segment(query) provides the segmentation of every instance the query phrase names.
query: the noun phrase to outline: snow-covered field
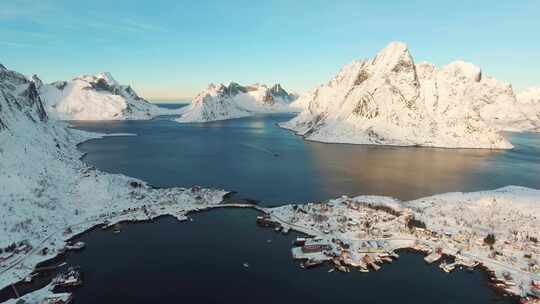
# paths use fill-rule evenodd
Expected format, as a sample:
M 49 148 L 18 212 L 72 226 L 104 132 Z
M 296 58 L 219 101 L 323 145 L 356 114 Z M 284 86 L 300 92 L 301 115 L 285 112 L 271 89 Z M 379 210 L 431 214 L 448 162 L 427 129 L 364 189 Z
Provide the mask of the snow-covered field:
M 250 116 L 257 114 L 274 113 L 286 113 L 299 111 L 289 105 L 297 96 L 289 93 L 278 84 L 271 87 L 264 85 L 256 84 L 248 86 L 242 86 L 236 83 L 232 82 L 226 85 L 221 84 L 217 85 L 212 84 L 206 89 L 195 97 L 191 104 L 181 110 L 181 116 L 174 120 L 182 123 L 201 122 L 205 122 L 238 118 Z
M 510 84 L 500 82 L 483 74 L 477 66 L 461 61 L 455 61 L 439 69 L 430 63 L 415 63 L 406 45 L 398 42 L 392 42 L 372 59 L 358 60 L 347 65 L 328 83 L 320 86 L 296 100 L 293 104 L 305 109 L 297 117 L 281 126 L 292 130 L 310 140 L 326 142 L 362 144 L 374 144 L 408 146 L 423 146 L 457 148 L 509 149 L 513 146 L 497 132 L 501 130 L 521 131 L 534 130 L 539 118 L 525 114 L 525 107 L 520 107 Z
M 173 110 L 162 108 L 149 102 L 142 98 L 129 86 L 119 84 L 110 73 L 100 73 L 95 75 L 84 75 L 77 77 L 70 81 L 60 81 L 49 84 L 44 84 L 35 76 L 33 77 L 44 105 L 49 117 L 59 120 L 103 120 L 150 119 L 159 115 L 173 115 L 178 114 L 178 110 Z
M 73 297 L 70 293 L 54 293 L 52 290 L 53 286 L 49 285 L 41 289 L 25 295 L 18 299 L 12 299 L 5 302 L 5 304 L 14 304 L 37 303 L 41 304 L 58 303 L 68 303 L 68 301 L 72 301 Z

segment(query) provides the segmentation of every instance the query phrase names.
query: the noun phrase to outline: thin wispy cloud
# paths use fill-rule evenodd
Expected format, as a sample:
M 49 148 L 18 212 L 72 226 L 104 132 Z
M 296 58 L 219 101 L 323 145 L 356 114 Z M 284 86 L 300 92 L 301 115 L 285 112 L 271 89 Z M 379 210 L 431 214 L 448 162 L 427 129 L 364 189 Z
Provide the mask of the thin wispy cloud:
M 95 11 L 86 11 L 85 16 L 76 16 L 65 7 L 50 1 L 13 0 L 8 3 L 2 4 L 0 11 L 0 31 L 7 30 L 14 32 L 18 32 L 22 38 L 31 36 L 45 39 L 61 35 L 69 31 L 70 33 L 77 32 L 84 33 L 84 37 L 94 36 L 102 39 L 105 34 L 136 34 L 148 32 L 168 32 L 168 29 L 158 25 L 143 21 L 137 16 L 127 18 L 123 17 L 119 18 L 104 18 L 102 13 Z M 16 26 L 9 27 L 9 25 L 15 25 L 20 26 L 21 24 L 25 25 L 38 25 L 40 29 L 39 33 L 16 28 Z M 37 35 L 41 35 L 43 37 L 36 37 Z
M 129 33 L 152 32 L 165 32 L 168 30 L 166 29 L 152 24 L 139 22 L 131 19 L 127 20 L 116 20 L 112 21 L 108 20 L 104 20 L 92 19 L 93 20 L 88 22 L 82 21 L 77 21 L 82 26 L 86 26 L 94 29 L 105 30 L 120 33 Z
M 11 47 L 30 48 L 40 48 L 47 47 L 46 45 L 42 44 L 36 44 L 20 42 L 8 41 L 1 41 L 0 39 L 0 45 L 10 46 Z
M 170 30 L 170 29 L 152 24 L 135 20 L 133 19 L 124 19 L 123 22 L 124 25 L 129 26 L 135 29 L 142 31 L 167 32 L 171 31 Z
M 27 20 L 38 20 L 49 15 L 54 12 L 54 7 L 50 5 L 50 3 L 46 1 L 17 0 L 16 0 L 12 0 L 6 3 L 2 3 L 2 7 L 0 10 L 0 21 L 8 21 L 24 19 Z

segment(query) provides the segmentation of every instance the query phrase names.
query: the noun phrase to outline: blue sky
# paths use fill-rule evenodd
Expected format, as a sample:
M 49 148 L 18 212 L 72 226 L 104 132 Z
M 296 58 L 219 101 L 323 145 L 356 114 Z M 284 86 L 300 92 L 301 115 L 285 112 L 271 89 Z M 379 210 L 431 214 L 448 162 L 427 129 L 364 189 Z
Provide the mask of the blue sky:
M 270 83 L 280 82 L 286 88 L 302 92 L 330 79 L 342 65 L 359 58 L 371 57 L 389 42 L 395 40 L 406 42 L 417 62 L 426 60 L 441 66 L 455 59 L 470 61 L 482 67 L 484 73 L 512 83 L 518 89 L 540 84 L 540 1 L 303 1 L 299 0 L 267 1 L 191 1 L 178 0 L 128 1 L 0 0 L 0 62 L 12 69 L 28 74 L 36 73 L 46 81 L 72 79 L 75 75 L 110 71 L 119 82 L 131 84 L 142 96 L 152 99 L 192 97 L 211 82 L 235 81 L 246 84 L 257 82 Z

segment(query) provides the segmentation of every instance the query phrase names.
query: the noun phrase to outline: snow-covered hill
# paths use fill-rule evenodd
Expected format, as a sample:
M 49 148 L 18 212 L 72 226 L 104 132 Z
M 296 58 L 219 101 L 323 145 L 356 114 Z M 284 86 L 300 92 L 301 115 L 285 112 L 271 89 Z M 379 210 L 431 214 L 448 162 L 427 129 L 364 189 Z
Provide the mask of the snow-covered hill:
M 497 132 L 510 121 L 527 120 L 521 112 L 500 110 L 506 109 L 516 102 L 511 85 L 500 83 L 494 79 L 483 75 L 478 67 L 462 61 L 457 61 L 438 69 L 430 63 L 415 64 L 407 46 L 399 42 L 392 42 L 372 59 L 359 60 L 347 65 L 329 82 L 300 97 L 295 103 L 306 108 L 301 114 L 281 126 L 292 130 L 310 140 L 328 142 L 362 144 L 405 145 L 458 148 L 479 148 L 502 149 L 512 148 L 512 145 Z
M 518 106 L 522 113 L 524 113 L 531 122 L 533 127 L 525 130 L 531 131 L 535 131 L 540 132 L 540 86 L 536 87 L 532 87 L 520 92 L 517 94 Z
M 212 84 L 206 89 L 195 97 L 191 104 L 183 109 L 180 118 L 175 120 L 182 123 L 191 122 L 204 122 L 244 117 L 256 114 L 263 113 L 294 112 L 294 108 L 290 107 L 290 104 L 297 96 L 286 91 L 278 84 L 271 87 L 264 85 L 256 84 L 248 86 L 242 86 L 236 83 L 232 82 L 227 85 L 220 84 L 218 85 Z
M 35 75 L 33 78 L 38 88 L 41 95 L 47 112 L 51 118 L 62 120 L 113 120 L 136 119 L 149 119 L 158 115 L 177 114 L 177 111 L 161 108 L 156 105 L 150 103 L 141 97 L 129 86 L 119 84 L 109 73 L 100 73 L 96 75 L 85 75 L 77 77 L 70 81 L 61 81 L 48 84 L 43 84 Z
M 23 278 L 30 273 L 37 263 L 55 256 L 63 246 L 65 240 L 107 219 L 112 222 L 120 219 L 113 216 L 129 216 L 134 219 L 152 217 L 165 210 L 175 209 L 174 215 L 181 218 L 187 211 L 201 209 L 220 202 L 225 191 L 203 189 L 194 193 L 181 188 L 155 189 L 138 180 L 122 175 L 105 173 L 88 166 L 80 161 L 81 153 L 76 149 L 76 144 L 86 139 L 100 137 L 101 135 L 69 129 L 66 123 L 49 119 L 38 91 L 39 83 L 0 65 L 0 208 L 1 212 L 0 223 L 0 289 Z M 7 250 L 11 244 L 19 246 L 22 241 L 33 247 L 32 251 L 22 250 Z M 128 208 L 140 211 L 135 215 L 123 212 Z M 70 233 L 63 232 L 69 227 Z M 42 251 L 46 246 L 48 251 Z

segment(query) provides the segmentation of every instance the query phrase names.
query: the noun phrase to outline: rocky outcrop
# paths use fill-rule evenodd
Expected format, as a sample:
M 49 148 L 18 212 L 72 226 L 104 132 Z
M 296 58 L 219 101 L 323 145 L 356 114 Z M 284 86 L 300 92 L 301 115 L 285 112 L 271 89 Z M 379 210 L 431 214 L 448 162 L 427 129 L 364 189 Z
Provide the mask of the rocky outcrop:
M 0 64 L 0 129 L 9 129 L 11 124 L 16 123 L 20 120 L 22 115 L 35 122 L 46 122 L 48 118 L 43 105 L 37 88 L 38 84 L 33 80 L 29 79 L 20 73 L 9 70 Z

